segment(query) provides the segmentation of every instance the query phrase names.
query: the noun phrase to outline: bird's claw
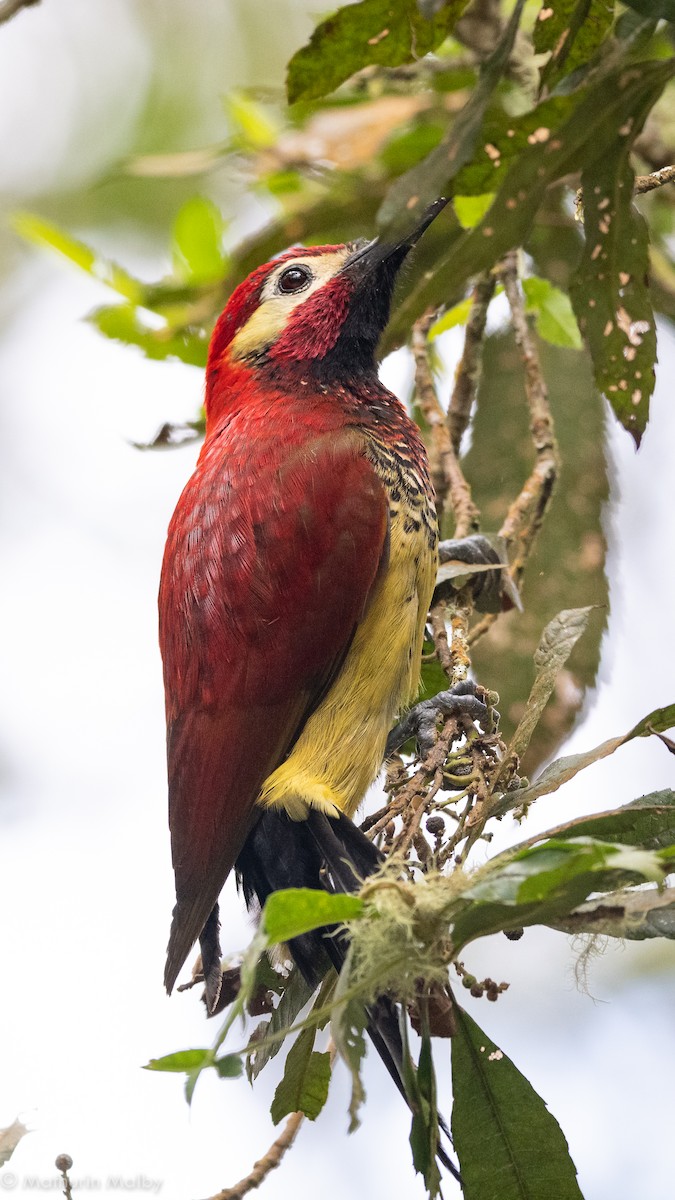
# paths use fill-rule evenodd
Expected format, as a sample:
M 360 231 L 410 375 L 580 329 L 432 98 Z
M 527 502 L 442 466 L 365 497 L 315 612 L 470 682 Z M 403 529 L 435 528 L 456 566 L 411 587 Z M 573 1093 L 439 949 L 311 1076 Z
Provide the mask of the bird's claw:
M 440 717 L 464 716 L 477 723 L 486 735 L 494 731 L 499 715 L 486 701 L 487 697 L 485 690 L 470 680 L 461 682 L 429 699 L 420 702 L 413 706 L 403 719 L 389 734 L 385 751 L 385 759 L 413 736 L 416 740 L 421 758 L 425 757 L 435 745 L 437 723 Z

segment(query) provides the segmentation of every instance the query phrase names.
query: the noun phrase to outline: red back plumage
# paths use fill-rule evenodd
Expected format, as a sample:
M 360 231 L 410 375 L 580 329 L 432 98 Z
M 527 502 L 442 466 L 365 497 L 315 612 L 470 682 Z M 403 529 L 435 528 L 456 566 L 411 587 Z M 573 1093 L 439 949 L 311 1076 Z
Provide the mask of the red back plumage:
M 368 449 L 374 440 L 423 464 L 423 445 L 400 403 L 378 383 L 374 358 L 378 322 L 385 321 L 393 278 L 391 271 L 374 299 L 356 276 L 339 268 L 354 247 L 329 246 L 290 251 L 253 272 L 235 291 L 214 330 L 208 357 L 206 393 L 207 435 L 195 472 L 182 493 L 170 525 L 160 585 L 160 635 L 166 692 L 170 822 L 177 902 L 171 931 L 165 980 L 169 990 L 211 912 L 256 818 L 256 799 L 267 776 L 286 758 L 297 736 L 339 672 L 388 555 L 389 496 Z M 231 343 L 264 302 L 265 281 L 282 262 L 347 252 L 304 300 L 289 306 L 287 323 L 257 351 L 234 355 Z M 353 300 L 358 287 L 366 336 L 359 340 Z M 338 342 L 351 321 L 344 359 Z M 218 939 L 208 951 L 213 961 Z

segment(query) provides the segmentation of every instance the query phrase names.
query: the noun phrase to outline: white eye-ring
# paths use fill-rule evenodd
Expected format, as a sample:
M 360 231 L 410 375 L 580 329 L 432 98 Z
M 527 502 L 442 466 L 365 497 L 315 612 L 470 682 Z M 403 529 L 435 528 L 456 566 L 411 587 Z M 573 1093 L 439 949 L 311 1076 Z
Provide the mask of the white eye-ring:
M 289 266 L 282 271 L 277 280 L 276 289 L 279 293 L 286 295 L 295 294 L 307 288 L 314 278 L 313 274 L 309 267 L 303 264 L 295 264 Z

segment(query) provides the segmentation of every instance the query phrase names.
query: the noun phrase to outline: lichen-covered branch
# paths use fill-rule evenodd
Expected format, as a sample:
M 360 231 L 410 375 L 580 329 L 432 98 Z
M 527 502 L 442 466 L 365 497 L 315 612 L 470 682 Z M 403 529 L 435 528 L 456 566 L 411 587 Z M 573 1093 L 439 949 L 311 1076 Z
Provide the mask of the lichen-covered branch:
M 415 365 L 416 397 L 424 418 L 431 430 L 430 456 L 440 520 L 445 502 L 449 498 L 453 510 L 455 526 L 455 537 L 461 538 L 478 528 L 479 510 L 472 500 L 471 491 L 461 469 L 456 449 L 451 439 L 445 414 L 438 398 L 429 361 L 428 333 L 434 314 L 426 314 L 414 324 L 412 336 L 412 349 Z
M 496 284 L 496 278 L 492 271 L 488 271 L 479 276 L 474 286 L 471 311 L 467 323 L 462 357 L 457 368 L 454 386 L 448 409 L 447 422 L 452 445 L 458 456 L 461 440 L 469 422 L 472 406 L 478 390 L 482 365 L 482 345 L 484 337 L 488 307 L 494 295 Z
M 548 400 L 548 393 L 541 368 L 535 339 L 528 325 L 523 298 L 519 282 L 518 251 L 512 251 L 504 258 L 497 272 L 504 288 L 510 308 L 515 338 L 524 367 L 526 396 L 530 413 L 530 429 L 536 455 L 534 467 L 508 512 L 499 532 L 510 548 L 515 547 L 509 573 L 516 586 L 522 577 L 525 565 L 542 524 L 558 476 L 560 463 L 552 416 Z M 499 614 L 489 613 L 470 632 L 468 640 L 470 647 L 494 624 Z
M 675 165 L 669 165 L 661 168 L 649 174 L 635 176 L 634 189 L 634 194 L 642 194 L 663 186 L 668 183 L 675 182 Z
M 500 273 L 511 311 L 514 333 L 525 371 L 525 388 L 530 414 L 530 429 L 536 455 L 535 466 L 519 495 L 511 506 L 500 532 L 509 544 L 517 543 L 516 556 L 512 563 L 511 574 L 517 584 L 540 527 L 559 472 L 559 456 L 547 391 L 540 364 L 536 343 L 528 325 L 518 275 L 518 258 L 515 250 L 504 258 Z

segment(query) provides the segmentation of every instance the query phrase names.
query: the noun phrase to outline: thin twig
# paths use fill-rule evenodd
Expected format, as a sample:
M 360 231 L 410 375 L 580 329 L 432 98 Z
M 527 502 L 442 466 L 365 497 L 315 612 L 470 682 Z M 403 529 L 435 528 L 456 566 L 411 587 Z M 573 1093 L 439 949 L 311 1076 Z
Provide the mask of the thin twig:
M 427 336 L 434 316 L 429 312 L 415 322 L 412 334 L 412 349 L 415 365 L 416 397 L 424 417 L 431 430 L 431 460 L 438 468 L 433 472 L 437 504 L 440 519 L 445 500 L 449 498 L 453 511 L 455 523 L 455 537 L 460 538 L 477 529 L 479 512 L 471 497 L 471 490 L 462 472 L 456 452 L 451 441 L 445 414 L 438 398 L 429 361 L 429 352 Z
M 254 1164 L 253 1168 L 249 1174 L 232 1187 L 223 1189 L 209 1200 L 239 1200 L 260 1185 L 271 1171 L 279 1166 L 284 1155 L 293 1143 L 305 1116 L 302 1112 L 296 1112 L 289 1116 L 280 1135 L 270 1147 L 266 1154 Z
M 666 165 L 648 174 L 634 176 L 633 195 L 644 194 L 670 183 L 675 182 L 675 165 Z M 584 218 L 583 203 L 583 188 L 578 188 L 575 197 L 575 220 L 582 223 Z
M 475 624 L 468 634 L 467 642 L 470 649 L 481 637 L 485 635 L 501 615 L 501 613 L 491 612 L 482 617 L 480 621 Z
M 518 543 L 517 553 L 511 567 L 511 576 L 518 582 L 548 506 L 559 471 L 559 456 L 547 391 L 541 368 L 536 344 L 527 322 L 523 298 L 519 284 L 517 252 L 512 252 L 505 257 L 500 273 L 511 311 L 514 332 L 525 370 L 525 387 L 530 414 L 530 429 L 536 455 L 535 465 L 521 492 L 510 508 L 499 532 L 509 544 Z
M 423 816 L 443 782 L 443 768 L 451 746 L 459 735 L 457 718 L 450 717 L 446 721 L 432 748 L 405 786 L 398 792 L 395 799 L 403 820 L 403 829 L 393 842 L 391 854 L 405 856 L 417 833 Z
M 517 586 L 522 577 L 526 563 L 542 524 L 558 476 L 560 461 L 547 389 L 542 372 L 535 340 L 528 325 L 523 298 L 519 283 L 518 252 L 513 251 L 506 255 L 497 271 L 503 285 L 510 308 L 514 333 L 525 371 L 525 388 L 530 414 L 530 429 L 536 455 L 534 467 L 508 512 L 499 532 L 509 547 L 517 546 L 508 572 Z M 471 631 L 468 640 L 469 648 L 492 627 L 500 614 L 488 613 Z
M 463 354 L 457 368 L 454 386 L 448 409 L 447 422 L 452 445 L 458 456 L 462 437 L 468 425 L 474 399 L 477 393 L 482 365 L 482 346 L 485 330 L 487 311 L 495 291 L 496 279 L 492 272 L 488 271 L 480 275 L 475 283 L 472 298 L 472 305 L 466 328 Z
M 669 165 L 661 168 L 647 175 L 639 175 L 635 177 L 634 186 L 634 194 L 642 194 L 648 192 L 671 182 L 675 182 L 675 165 Z

